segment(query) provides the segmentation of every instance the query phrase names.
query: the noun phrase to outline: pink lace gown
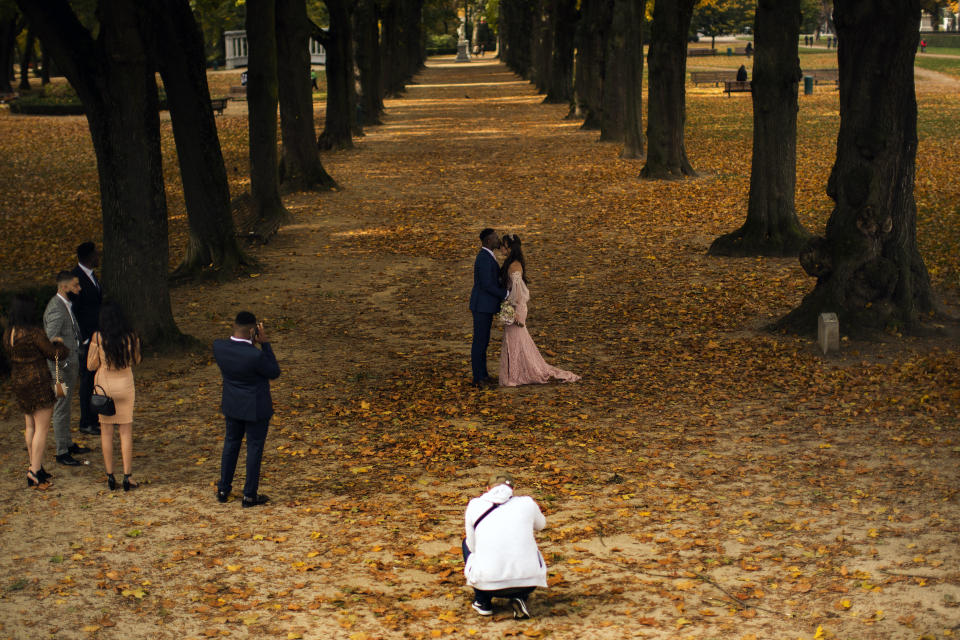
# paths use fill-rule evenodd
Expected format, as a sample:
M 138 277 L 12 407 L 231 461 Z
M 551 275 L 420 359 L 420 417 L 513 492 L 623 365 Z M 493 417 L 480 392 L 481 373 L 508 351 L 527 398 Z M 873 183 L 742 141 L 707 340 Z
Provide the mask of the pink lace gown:
M 531 337 L 526 327 L 513 324 L 504 327 L 504 335 L 500 359 L 499 382 L 501 386 L 516 386 L 530 384 L 543 384 L 555 379 L 565 382 L 573 382 L 581 379 L 579 375 L 551 366 L 544 360 Z M 510 275 L 510 294 L 508 299 L 516 310 L 516 321 L 526 325 L 527 305 L 530 295 L 519 270 Z

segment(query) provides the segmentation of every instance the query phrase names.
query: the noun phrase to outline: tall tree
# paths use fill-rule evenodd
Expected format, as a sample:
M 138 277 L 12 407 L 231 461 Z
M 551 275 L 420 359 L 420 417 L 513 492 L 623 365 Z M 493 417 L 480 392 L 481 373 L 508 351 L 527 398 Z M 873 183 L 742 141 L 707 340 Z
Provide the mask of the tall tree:
M 648 55 L 648 81 L 647 160 L 640 177 L 651 179 L 664 179 L 696 175 L 687 157 L 684 142 L 686 61 L 687 36 L 694 6 L 698 0 L 675 0 L 663 2 L 655 2 Z
M 402 16 L 403 26 L 402 30 L 404 51 L 405 71 L 404 81 L 406 82 L 413 78 L 422 68 L 426 59 L 425 54 L 425 45 L 422 30 L 424 0 L 402 0 Z
M 168 240 L 167 211 L 162 168 L 157 86 L 141 33 L 145 31 L 137 4 L 121 0 L 101 0 L 98 11 L 99 27 L 96 38 L 78 21 L 67 0 L 16 0 L 20 8 L 82 100 L 89 125 L 98 168 L 103 221 L 103 286 L 124 308 L 146 344 L 178 339 L 180 335 L 173 318 L 168 287 Z
M 252 0 L 247 3 L 246 32 L 248 40 L 248 75 L 247 90 L 251 189 L 249 201 L 249 219 L 245 225 L 264 242 L 274 235 L 280 226 L 290 215 L 282 204 L 279 192 L 277 137 L 278 86 L 275 0 Z
M 0 1 L 0 95 L 14 93 L 11 81 L 13 77 L 13 60 L 17 37 L 23 26 L 22 17 L 17 10 L 15 5 L 6 1 Z
M 613 10 L 613 0 L 584 0 L 581 4 L 581 17 L 577 24 L 577 54 L 575 59 L 573 115 L 584 119 L 581 129 L 590 130 L 601 128 L 604 80 L 606 69 L 606 53 Z
M 570 102 L 573 96 L 574 37 L 578 15 L 576 0 L 548 0 L 550 27 L 548 31 L 550 39 L 550 62 L 545 80 L 546 95 L 543 102 L 562 104 Z
M 380 63 L 380 41 L 376 0 L 358 0 L 354 13 L 355 55 L 360 78 L 361 92 L 359 98 L 359 116 L 363 125 L 376 125 L 381 123 L 380 118 L 384 107 Z
M 500 41 L 501 45 L 500 58 L 511 70 L 522 77 L 529 77 L 532 63 L 531 56 L 535 8 L 538 0 L 501 0 L 500 5 L 501 14 L 499 23 L 500 27 Z
M 381 58 L 382 84 L 385 96 L 398 96 L 403 93 L 405 86 L 406 65 L 403 58 L 405 54 L 402 43 L 402 32 L 403 26 L 401 9 L 400 5 L 403 0 L 384 0 L 381 15 Z
M 324 169 L 315 142 L 315 137 L 309 42 L 312 26 L 308 17 L 305 0 L 276 0 L 276 24 L 278 95 L 281 122 L 282 148 L 282 180 L 285 186 L 295 190 L 331 189 L 336 187 L 336 183 Z M 331 52 L 328 48 L 328 70 Z
M 796 256 L 810 235 L 798 220 L 795 208 L 797 115 L 798 109 L 798 87 L 801 74 L 797 50 L 801 17 L 800 0 L 758 0 L 754 28 L 756 47 L 754 56 L 752 90 L 754 136 L 749 200 L 746 221 L 738 230 L 716 239 L 708 251 L 712 255 L 745 255 Z
M 934 307 L 928 273 L 917 246 L 914 185 L 917 144 L 917 109 L 914 84 L 914 61 L 919 38 L 920 4 L 918 0 L 879 3 L 868 0 L 835 0 L 834 21 L 839 39 L 840 117 L 836 159 L 826 189 L 836 205 L 827 223 L 825 237 L 814 238 L 800 254 L 800 261 L 807 273 L 817 278 L 817 285 L 796 310 L 781 320 L 781 325 L 802 332 L 812 331 L 820 312 L 837 312 L 842 329 L 854 333 L 896 326 L 914 326 Z
M 314 38 L 322 44 L 326 51 L 326 72 L 327 98 L 324 130 L 317 140 L 317 147 L 321 149 L 344 149 L 353 147 L 352 134 L 355 115 L 355 97 L 352 25 L 346 0 L 326 0 L 331 26 L 327 32 L 318 28 L 314 30 Z
M 202 35 L 187 0 L 151 0 L 140 4 L 145 13 L 145 20 L 153 27 L 147 32 L 155 62 L 163 81 L 168 103 L 182 180 L 189 227 L 189 238 L 185 258 L 175 272 L 176 276 L 191 276 L 208 270 L 222 278 L 230 277 L 237 266 L 248 261 L 238 244 L 231 211 L 229 187 L 216 125 L 211 107 Z
M 692 17 L 691 24 L 691 30 L 698 33 L 702 33 L 711 38 L 711 48 L 715 47 L 715 36 L 722 35 L 744 33 L 754 21 L 754 8 L 757 0 L 699 0 Z
M 625 25 L 629 33 L 623 47 L 624 64 L 622 68 L 623 74 L 621 80 L 624 87 L 624 146 L 620 157 L 634 159 L 638 159 L 644 157 L 644 138 L 642 133 L 643 33 L 643 21 L 646 8 L 646 0 L 616 0 L 626 5 L 623 11 Z
M 33 29 L 28 27 L 24 47 L 20 59 L 20 82 L 18 87 L 19 91 L 24 92 L 30 91 L 31 87 L 29 77 L 30 66 L 33 61 L 36 35 Z

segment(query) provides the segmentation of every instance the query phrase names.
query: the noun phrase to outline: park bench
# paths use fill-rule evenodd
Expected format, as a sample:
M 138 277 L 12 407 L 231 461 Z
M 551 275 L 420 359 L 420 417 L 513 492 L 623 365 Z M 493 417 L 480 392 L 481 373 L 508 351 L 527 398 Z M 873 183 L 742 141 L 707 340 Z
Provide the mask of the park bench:
M 227 105 L 229 98 L 223 97 L 225 98 L 211 98 L 211 109 L 219 115 L 222 115 Z
M 724 81 L 724 91 L 728 96 L 735 92 L 751 92 L 752 90 L 750 81 Z
M 802 71 L 803 76 L 808 76 L 813 78 L 815 84 L 819 84 L 823 82 L 831 82 L 838 85 L 839 79 L 839 73 L 838 69 L 812 69 Z
M 246 100 L 246 86 L 231 86 L 229 89 L 229 97 L 234 100 Z
M 719 86 L 719 82 L 732 81 L 736 80 L 737 70 L 721 70 L 717 71 L 690 71 L 691 81 L 697 86 L 701 83 L 711 83 L 715 86 Z
M 687 57 L 709 56 L 713 56 L 717 54 L 717 50 L 712 48 L 704 48 L 688 48 L 687 53 Z

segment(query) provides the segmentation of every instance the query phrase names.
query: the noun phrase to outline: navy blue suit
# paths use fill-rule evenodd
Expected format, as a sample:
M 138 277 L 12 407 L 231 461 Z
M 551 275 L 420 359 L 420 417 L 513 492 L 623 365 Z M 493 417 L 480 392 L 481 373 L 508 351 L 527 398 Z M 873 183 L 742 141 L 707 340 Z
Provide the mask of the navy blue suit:
M 227 339 L 213 341 L 214 355 L 223 377 L 222 410 L 227 424 L 221 463 L 221 477 L 218 487 L 221 492 L 230 494 L 240 448 L 244 435 L 247 440 L 246 477 L 243 494 L 246 498 L 255 499 L 258 491 L 261 461 L 270 418 L 274 414 L 269 381 L 280 376 L 280 369 L 269 343 L 263 343 L 260 349 L 246 342 Z
M 469 307 L 473 314 L 473 338 L 471 352 L 471 359 L 473 382 L 477 383 L 488 377 L 486 355 L 490 337 L 493 315 L 499 311 L 500 305 L 507 295 L 506 289 L 501 286 L 499 278 L 499 265 L 491 252 L 482 248 L 477 255 L 474 266 L 474 281 Z

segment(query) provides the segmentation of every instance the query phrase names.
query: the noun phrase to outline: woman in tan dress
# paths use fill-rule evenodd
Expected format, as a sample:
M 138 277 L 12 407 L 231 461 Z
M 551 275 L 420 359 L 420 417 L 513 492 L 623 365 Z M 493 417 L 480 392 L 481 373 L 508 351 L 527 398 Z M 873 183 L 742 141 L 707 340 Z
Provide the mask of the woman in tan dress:
M 46 362 L 56 357 L 67 358 L 70 350 L 57 339 L 56 343 L 50 341 L 38 323 L 34 310 L 34 301 L 29 297 L 21 294 L 13 298 L 8 318 L 7 328 L 3 335 L 3 345 L 11 365 L 11 386 L 18 404 L 25 417 L 25 438 L 30 464 L 27 473 L 27 486 L 45 489 L 50 486 L 50 475 L 43 469 L 42 462 L 55 401 L 50 371 Z
M 135 488 L 137 484 L 131 481 L 133 449 L 132 428 L 135 393 L 134 379 L 132 367 L 141 361 L 139 339 L 127 322 L 119 305 L 113 302 L 107 302 L 101 307 L 99 319 L 100 330 L 92 335 L 87 360 L 87 369 L 96 371 L 94 382 L 94 391 L 100 394 L 97 384 L 114 402 L 117 411 L 111 416 L 100 415 L 101 442 L 108 487 L 113 491 L 117 486 L 113 470 L 113 435 L 115 424 L 120 436 L 124 478 L 122 485 L 125 492 Z

